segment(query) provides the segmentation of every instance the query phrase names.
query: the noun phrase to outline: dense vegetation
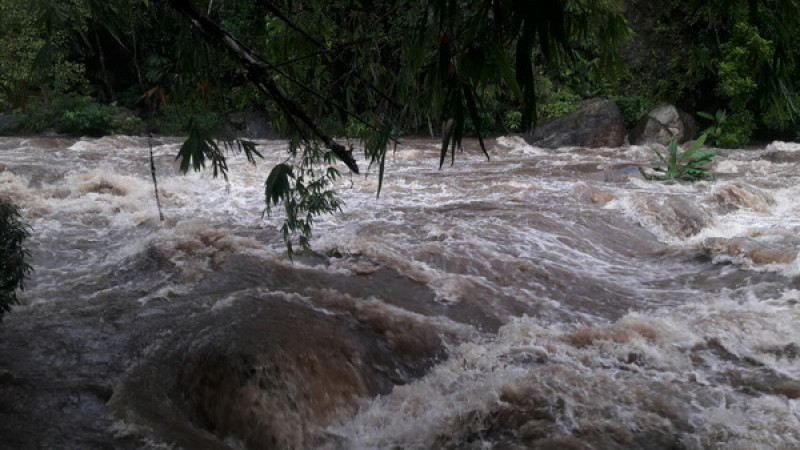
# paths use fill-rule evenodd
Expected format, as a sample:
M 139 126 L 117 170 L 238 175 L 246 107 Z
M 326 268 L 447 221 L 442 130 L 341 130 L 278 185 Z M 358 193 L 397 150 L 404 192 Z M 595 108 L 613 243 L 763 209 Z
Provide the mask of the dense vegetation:
M 177 5 L 183 3 L 211 19 L 261 58 L 286 96 L 305 106 L 328 134 L 355 134 L 372 125 L 372 117 L 391 118 L 397 132 L 441 132 L 437 125 L 442 111 L 465 115 L 465 132 L 504 133 L 524 130 L 534 112 L 540 117 L 557 116 L 570 111 L 582 99 L 597 96 L 617 99 L 631 125 L 656 103 L 672 101 L 693 114 L 727 112 L 715 144 L 728 147 L 744 145 L 753 138 L 798 137 L 798 80 L 800 9 L 797 1 L 765 0 L 671 0 L 659 3 L 640 0 L 489 1 L 483 2 L 421 1 L 245 1 L 171 2 L 75 0 L 0 0 L 0 111 L 15 112 L 14 119 L 0 123 L 0 133 L 35 133 L 50 129 L 74 135 L 145 132 L 152 112 L 151 130 L 167 134 L 187 134 L 193 126 L 219 129 L 230 111 L 265 111 L 279 130 L 291 135 L 286 113 L 253 85 L 249 71 L 223 48 L 200 37 Z M 621 13 L 634 31 L 632 39 L 621 47 L 622 60 L 615 58 L 617 43 L 628 36 Z M 480 124 L 473 122 L 469 108 L 474 103 Z
M 27 253 L 24 247 L 24 241 L 29 237 L 29 232 L 26 226 L 22 223 L 18 207 L 5 198 L 0 196 L 0 322 L 5 314 L 10 311 L 13 305 L 18 304 L 17 291 L 24 287 L 24 280 L 32 269 L 25 261 Z
M 295 158 L 272 169 L 265 186 L 267 207 L 283 204 L 288 218 L 283 231 L 289 244 L 296 236 L 305 247 L 315 215 L 337 210 L 341 203 L 330 187 L 339 175 L 333 161 L 342 160 L 352 172 L 358 172 L 349 141 L 339 142 L 333 136 L 359 137 L 370 162 L 377 166 L 382 179 L 385 150 L 403 133 L 431 132 L 442 136 L 441 163 L 454 156 L 463 135 L 528 131 L 537 118 L 559 116 L 572 110 L 583 99 L 597 96 L 616 99 L 631 126 L 658 102 L 673 101 L 706 123 L 710 143 L 725 147 L 741 146 L 756 138 L 796 138 L 798 133 L 799 70 L 800 2 L 796 0 L 557 0 L 413 1 L 171 0 L 159 3 L 142 0 L 0 0 L 0 110 L 14 113 L 0 117 L 0 133 L 35 133 L 50 129 L 76 135 L 155 132 L 190 136 L 180 153 L 184 169 L 212 166 L 216 174 L 226 175 L 225 150 L 244 151 L 251 160 L 259 155 L 252 143 L 230 138 L 235 132 L 228 119 L 233 111 L 257 111 L 266 115 L 278 132 L 289 139 L 288 150 Z
M 800 49 L 796 44 L 800 35 L 800 3 L 796 1 L 766 0 L 671 0 L 663 2 L 632 0 L 627 15 L 637 34 L 625 50 L 629 53 L 629 73 L 638 75 L 629 77 L 618 92 L 627 97 L 674 102 L 691 113 L 705 112 L 699 116 L 709 119 L 706 123 L 714 128 L 713 143 L 726 148 L 744 146 L 753 138 L 769 139 L 778 138 L 797 139 L 799 130 L 798 107 L 800 100 Z

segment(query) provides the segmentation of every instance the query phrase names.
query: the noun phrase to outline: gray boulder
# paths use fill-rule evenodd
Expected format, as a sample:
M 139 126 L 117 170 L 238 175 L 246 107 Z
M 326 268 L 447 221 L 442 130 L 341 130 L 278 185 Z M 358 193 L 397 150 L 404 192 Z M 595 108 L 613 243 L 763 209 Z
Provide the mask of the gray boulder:
M 603 173 L 603 179 L 607 182 L 626 182 L 633 178 L 644 180 L 646 178 L 644 173 L 642 167 L 636 164 L 617 164 L 605 167 Z
M 625 138 L 626 132 L 622 115 L 618 107 L 614 101 L 602 99 L 591 99 L 582 102 L 578 110 L 564 116 L 552 119 L 543 120 L 538 124 L 533 133 L 523 136 L 527 143 L 534 146 L 544 148 L 553 148 L 574 146 L 594 148 L 601 147 L 619 147 L 625 144 Z
M 227 134 L 246 139 L 276 139 L 280 137 L 273 128 L 267 116 L 259 112 L 249 111 L 243 111 L 230 114 L 229 119 L 230 125 L 226 131 Z
M 639 122 L 629 134 L 630 144 L 641 145 L 656 143 L 667 145 L 675 138 L 680 144 L 695 138 L 698 130 L 696 122 L 692 116 L 673 105 L 662 105 L 653 109 L 644 117 Z

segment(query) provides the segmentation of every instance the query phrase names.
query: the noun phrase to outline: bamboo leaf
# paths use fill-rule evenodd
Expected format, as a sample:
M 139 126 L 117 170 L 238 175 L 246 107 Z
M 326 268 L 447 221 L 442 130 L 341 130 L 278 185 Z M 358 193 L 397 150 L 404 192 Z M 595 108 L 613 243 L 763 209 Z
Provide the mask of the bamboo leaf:
M 445 159 L 455 130 L 454 123 L 454 119 L 448 119 L 443 126 L 442 146 L 441 147 L 440 154 L 439 169 L 443 168 L 443 164 Z
M 701 111 L 696 113 L 698 116 L 709 120 L 715 120 L 715 117 L 711 115 L 712 114 L 705 112 Z
M 257 150 L 257 143 L 247 140 L 242 140 L 240 139 L 235 141 L 240 150 L 244 152 L 247 159 L 251 164 L 256 165 L 256 157 L 263 159 L 263 155 Z
M 480 146 L 488 161 L 490 158 L 483 139 L 483 135 L 481 127 L 481 120 L 479 115 L 473 90 L 471 86 L 465 84 L 463 87 L 464 94 L 467 104 L 471 119 L 475 127 Z
M 282 200 L 288 197 L 291 193 L 292 188 L 290 178 L 295 177 L 291 166 L 285 163 L 281 163 L 273 167 L 265 183 L 265 199 L 267 211 L 270 211 L 271 206 L 279 204 Z
M 204 142 L 194 133 L 191 132 L 180 148 L 176 157 L 176 160 L 180 160 L 180 170 L 183 174 L 187 173 L 190 167 L 195 171 L 199 171 L 205 167 L 205 159 Z
M 508 59 L 504 49 L 500 46 L 496 46 L 495 49 L 495 59 L 497 66 L 497 68 L 503 80 L 509 87 L 517 98 L 522 99 L 523 95 L 522 91 L 518 83 L 513 69 Z

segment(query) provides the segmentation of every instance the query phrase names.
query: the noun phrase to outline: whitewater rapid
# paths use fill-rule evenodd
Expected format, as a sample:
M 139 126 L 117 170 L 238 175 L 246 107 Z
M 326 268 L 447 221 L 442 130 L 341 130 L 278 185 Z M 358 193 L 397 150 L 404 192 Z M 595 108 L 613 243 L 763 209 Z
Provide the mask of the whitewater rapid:
M 29 244 L 35 271 L 22 296 L 23 304 L 0 324 L 0 405 L 0 440 L 9 448 L 438 448 L 800 448 L 800 201 L 800 144 L 775 142 L 762 149 L 722 151 L 713 164 L 716 180 L 688 183 L 649 181 L 638 170 L 651 168 L 655 154 L 647 147 L 538 149 L 513 136 L 490 141 L 490 162 L 470 141 L 453 166 L 438 168 L 438 142 L 409 138 L 389 158 L 381 197 L 376 199 L 377 175 L 342 177 L 338 189 L 345 203 L 342 212 L 318 219 L 310 254 L 288 259 L 280 234 L 281 212 L 264 215 L 264 181 L 271 167 L 287 158 L 284 141 L 259 141 L 264 159 L 254 167 L 239 155 L 231 155 L 229 180 L 214 179 L 208 171 L 179 174 L 174 159 L 181 140 L 161 137 L 153 142 L 165 222 L 159 221 L 150 176 L 147 138 L 118 136 L 98 139 L 0 138 L 0 194 L 18 203 L 33 231 Z

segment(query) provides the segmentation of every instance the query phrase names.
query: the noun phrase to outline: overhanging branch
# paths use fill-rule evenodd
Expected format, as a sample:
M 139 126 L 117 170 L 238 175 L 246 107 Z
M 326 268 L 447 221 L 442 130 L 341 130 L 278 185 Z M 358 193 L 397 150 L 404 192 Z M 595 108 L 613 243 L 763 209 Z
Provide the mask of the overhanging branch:
M 209 18 L 198 13 L 188 0 L 169 0 L 170 7 L 185 16 L 204 38 L 213 44 L 223 47 L 226 51 L 246 68 L 250 81 L 261 91 L 276 103 L 283 112 L 291 117 L 293 121 L 302 123 L 314 137 L 318 139 L 347 165 L 349 169 L 355 173 L 359 173 L 359 168 L 350 151 L 320 129 L 312 118 L 307 114 L 303 108 L 287 96 L 280 87 L 269 75 L 269 67 L 245 45 Z

